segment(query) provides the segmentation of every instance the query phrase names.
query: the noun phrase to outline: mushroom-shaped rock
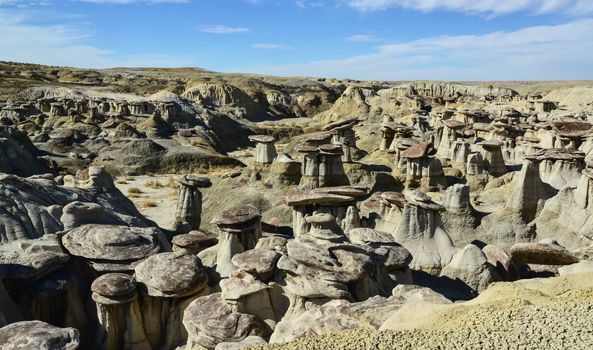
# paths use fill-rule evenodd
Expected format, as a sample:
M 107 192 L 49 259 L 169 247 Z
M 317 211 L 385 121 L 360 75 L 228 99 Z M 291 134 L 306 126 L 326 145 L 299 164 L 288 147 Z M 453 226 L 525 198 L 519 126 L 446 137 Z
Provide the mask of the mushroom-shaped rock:
M 341 144 L 322 144 L 317 146 L 301 145 L 296 148 L 298 152 L 303 154 L 303 159 L 301 171 L 302 175 L 300 183 L 300 188 L 316 188 L 320 187 L 350 185 L 350 182 L 344 171 L 342 160 L 343 153 Z
M 328 187 L 294 193 L 284 198 L 286 205 L 293 207 L 293 228 L 295 237 L 305 234 L 310 231 L 310 224 L 306 222 L 305 217 L 313 214 L 317 212 L 331 213 L 335 218 L 342 230 L 346 231 L 352 228 L 360 226 L 360 220 L 358 208 L 355 204 L 357 198 L 367 193 L 368 189 L 355 186 L 339 186 L 335 187 Z
M 346 239 L 341 229 L 337 224 L 334 216 L 328 213 L 319 213 L 306 217 L 305 220 L 311 227 L 310 231 L 308 232 L 307 236 L 320 243 L 329 243 L 327 242 L 337 243 L 344 242 Z
M 276 149 L 274 145 L 275 137 L 268 135 L 253 135 L 248 137 L 251 141 L 256 143 L 255 153 L 254 160 L 256 164 L 269 164 L 273 162 L 277 155 Z
M 264 323 L 266 334 L 271 334 L 276 323 L 276 316 L 269 293 L 269 286 L 253 277 L 251 274 L 244 271 L 234 271 L 229 277 L 220 282 L 221 291 L 221 297 L 226 302 L 233 305 L 237 305 L 237 311 L 256 316 L 258 320 Z
M 404 158 L 420 158 L 426 156 L 429 151 L 431 150 L 432 146 L 433 145 L 429 142 L 422 142 L 417 144 L 410 147 L 404 151 L 402 152 L 400 156 Z
M 142 228 L 122 226 L 89 224 L 72 229 L 62 237 L 62 242 L 65 248 L 73 255 L 81 257 L 90 261 L 94 269 L 100 272 L 132 271 L 137 263 L 151 255 L 157 253 L 162 249 L 160 245 L 162 241 L 159 230 L 152 228 Z
M 451 239 L 443 227 L 441 221 L 440 212 L 444 211 L 444 207 L 432 201 L 430 197 L 425 194 L 414 191 L 406 191 L 404 194 L 407 201 L 405 205 L 401 222 L 394 236 L 396 241 L 404 246 L 412 253 L 413 259 L 411 263 L 412 268 L 434 273 L 438 273 L 442 267 L 449 263 L 451 259 L 458 249 L 453 246 Z
M 534 243 L 517 243 L 511 247 L 511 254 L 514 260 L 528 264 L 547 265 L 568 265 L 576 263 L 581 260 L 565 248 L 559 245 L 551 243 L 552 244 Z
M 188 346 L 190 349 L 194 346 L 209 349 L 214 349 L 217 344 L 224 342 L 236 342 L 241 341 L 249 336 L 263 336 L 263 328 L 261 324 L 255 316 L 235 311 L 235 307 L 225 302 L 220 293 L 216 293 L 210 295 L 198 298 L 195 300 L 185 309 L 183 317 L 183 323 L 188 334 Z
M 577 121 L 561 121 L 557 122 L 553 122 L 552 125 L 553 130 L 560 136 L 569 138 L 574 139 L 579 139 L 584 136 L 591 134 L 593 131 L 593 124 L 587 122 Z
M 533 155 L 540 164 L 540 175 L 542 180 L 557 189 L 561 189 L 566 186 L 577 186 L 580 179 L 581 173 L 585 166 L 585 153 L 572 148 L 549 148 L 541 150 Z
M 179 252 L 170 252 L 154 255 L 144 261 L 136 267 L 135 274 L 140 294 L 139 302 L 146 336 L 153 349 L 159 349 L 172 348 L 186 338 L 183 326 L 181 322 L 182 314 L 189 303 L 196 298 L 207 294 L 209 290 L 207 285 L 208 279 L 205 270 L 197 257 L 185 251 Z M 157 317 L 151 317 L 147 315 L 160 315 Z
M 198 188 L 206 188 L 211 186 L 211 182 L 208 178 L 191 175 L 186 175 L 184 176 L 177 176 L 173 179 L 178 182 L 177 197 L 177 202 L 175 216 L 175 225 L 178 232 L 186 233 L 192 230 L 198 230 L 201 223 L 202 201 L 202 194 Z
M 212 222 L 220 227 L 232 229 L 236 227 L 244 224 L 248 224 L 259 221 L 261 218 L 261 214 L 259 210 L 255 206 L 251 205 L 241 205 L 229 209 L 215 216 Z
M 133 276 L 122 273 L 108 273 L 95 279 L 91 285 L 92 296 L 94 301 L 104 304 L 118 304 L 128 302 L 136 297 L 136 282 Z
M 139 264 L 135 268 L 136 278 L 141 288 L 145 288 L 148 295 L 156 297 L 170 297 L 177 298 L 197 294 L 207 287 L 208 278 L 200 261 L 195 255 L 184 252 L 166 252 L 153 255 Z
M 218 244 L 199 253 L 200 259 L 208 266 L 216 267 L 217 272 L 224 277 L 228 276 L 232 271 L 236 270 L 236 266 L 231 261 L 233 256 L 254 248 L 261 236 L 262 231 L 261 226 L 261 213 L 254 205 L 241 205 L 229 209 L 215 216 L 212 222 L 217 225 L 219 229 Z
M 503 143 L 497 140 L 488 140 L 477 143 L 482 147 L 482 155 L 484 164 L 484 168 L 490 175 L 495 176 L 499 176 L 503 175 L 508 172 L 501 150 Z
M 186 250 L 194 254 L 198 254 L 200 252 L 205 249 L 213 246 L 217 244 L 218 240 L 215 236 L 211 235 L 207 235 L 199 231 L 191 231 L 190 233 L 177 235 L 173 237 L 172 241 L 173 251 Z
M 142 317 L 137 299 L 136 286 L 136 281 L 132 276 L 121 273 L 107 273 L 95 279 L 91 285 L 92 299 L 96 302 L 99 325 L 94 337 L 95 341 L 94 347 L 100 349 L 114 350 L 119 349 L 130 349 L 134 348 L 149 349 L 151 348 L 144 331 Z
M 4 350 L 74 350 L 78 349 L 80 343 L 79 338 L 79 330 L 72 328 L 60 328 L 41 321 L 23 321 L 10 324 L 4 327 L 0 328 L 0 348 Z

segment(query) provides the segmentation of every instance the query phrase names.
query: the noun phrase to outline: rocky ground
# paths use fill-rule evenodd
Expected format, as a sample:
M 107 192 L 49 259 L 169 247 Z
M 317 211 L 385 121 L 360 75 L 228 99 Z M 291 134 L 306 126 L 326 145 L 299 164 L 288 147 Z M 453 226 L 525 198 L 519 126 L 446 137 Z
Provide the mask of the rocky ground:
M 99 70 L 0 62 L 0 349 L 215 350 L 248 348 L 345 349 L 589 349 L 593 344 L 590 316 L 593 292 L 593 82 L 406 82 L 337 80 L 330 78 L 288 78 L 212 72 L 200 69 L 123 68 Z

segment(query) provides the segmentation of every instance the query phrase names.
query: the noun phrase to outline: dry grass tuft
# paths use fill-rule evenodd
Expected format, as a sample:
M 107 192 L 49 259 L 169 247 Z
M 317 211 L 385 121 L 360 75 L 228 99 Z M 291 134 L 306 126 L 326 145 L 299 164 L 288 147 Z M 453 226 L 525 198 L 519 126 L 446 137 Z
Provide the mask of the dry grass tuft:
M 145 208 L 157 207 L 158 205 L 159 204 L 155 201 L 151 199 L 145 199 L 142 203 L 142 207 Z
M 120 178 L 122 179 L 117 179 L 116 182 L 118 184 L 125 184 L 129 183 L 125 180 L 127 179 Z
M 168 184 L 167 182 L 167 187 L 174 189 L 177 189 L 178 185 L 178 183 L 172 178 L 170 178 Z
M 158 189 L 164 187 L 164 185 L 158 181 L 156 180 L 150 180 L 145 183 L 145 187 L 156 189 Z
M 128 196 L 132 198 L 138 198 L 142 192 L 139 188 L 135 187 L 130 187 L 127 191 Z

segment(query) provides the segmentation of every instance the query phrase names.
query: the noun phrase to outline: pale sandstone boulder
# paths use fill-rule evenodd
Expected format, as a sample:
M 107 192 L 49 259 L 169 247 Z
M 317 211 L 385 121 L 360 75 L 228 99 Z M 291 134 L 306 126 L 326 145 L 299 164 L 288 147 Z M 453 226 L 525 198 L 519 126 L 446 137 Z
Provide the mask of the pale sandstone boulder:
M 443 203 L 445 210 L 441 215 L 443 226 L 455 244 L 467 244 L 476 238 L 476 230 L 480 223 L 481 216 L 473 207 L 470 200 L 470 187 L 462 184 L 455 184 L 447 189 L 444 196 Z
M 216 345 L 215 350 L 238 350 L 255 347 L 256 346 L 265 345 L 266 341 L 262 337 L 256 336 L 249 336 L 241 341 L 237 342 L 223 342 Z
M 557 195 L 547 201 L 536 221 L 538 239 L 549 238 L 557 241 L 562 245 L 570 249 L 574 249 L 590 245 L 593 241 L 593 215 L 593 201 L 591 200 L 593 192 L 593 171 L 586 169 L 582 173 L 578 185 L 574 187 L 567 186 L 560 190 Z
M 253 275 L 262 281 L 268 281 L 272 276 L 276 268 L 276 264 L 281 255 L 279 252 L 272 250 L 260 248 L 255 248 L 239 254 L 232 257 L 231 261 L 239 270 L 247 272 Z
M 183 323 L 188 334 L 186 349 L 191 350 L 214 349 L 217 344 L 224 342 L 236 342 L 241 341 L 250 336 L 263 336 L 264 329 L 261 323 L 255 316 L 235 311 L 236 308 L 225 302 L 220 293 L 215 293 L 210 295 L 201 297 L 196 299 L 185 309 L 183 317 Z
M 487 241 L 506 247 L 518 242 L 525 242 L 534 239 L 536 234 L 533 221 L 543 209 L 545 202 L 550 196 L 550 192 L 540 177 L 539 166 L 539 161 L 534 156 L 529 156 L 524 159 L 521 171 L 513 177 L 512 185 L 513 189 L 503 208 L 497 210 L 483 218 L 479 228 L 483 233 L 482 238 Z
M 62 215 L 60 216 L 60 220 L 63 226 L 64 230 L 69 230 L 82 225 L 91 224 L 120 225 L 125 225 L 126 223 L 116 216 L 105 211 L 103 207 L 96 203 L 92 203 L 75 201 L 68 204 L 62 208 Z
M 493 265 L 489 263 L 486 256 L 478 246 L 469 244 L 455 254 L 450 263 L 443 268 L 440 275 L 448 278 L 454 281 L 461 281 L 467 285 L 471 290 L 476 295 L 486 289 L 493 282 L 502 280 L 502 278 L 498 273 Z

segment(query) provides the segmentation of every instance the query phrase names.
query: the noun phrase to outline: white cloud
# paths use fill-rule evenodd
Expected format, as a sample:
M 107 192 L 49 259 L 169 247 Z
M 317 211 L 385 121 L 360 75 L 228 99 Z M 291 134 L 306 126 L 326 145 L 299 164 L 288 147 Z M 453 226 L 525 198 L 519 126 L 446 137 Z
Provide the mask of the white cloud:
M 121 4 L 121 5 L 137 3 L 150 3 L 154 4 L 165 3 L 189 3 L 191 0 L 68 0 L 74 2 L 83 2 L 101 4 Z M 13 6 L 23 8 L 38 6 L 46 6 L 59 1 L 57 0 L 0 0 L 0 6 Z
M 379 46 L 375 51 L 368 54 L 338 59 L 279 65 L 262 64 L 245 67 L 241 70 L 280 75 L 349 77 L 358 79 L 399 80 L 433 79 L 448 80 L 500 80 L 593 79 L 593 19 L 583 19 L 560 25 L 529 27 L 511 32 L 498 32 L 482 35 L 441 36 Z
M 198 30 L 205 33 L 216 34 L 227 34 L 242 33 L 246 33 L 252 31 L 248 28 L 240 27 L 233 27 L 222 25 L 208 25 L 204 26 L 198 27 Z
M 36 24 L 35 19 L 48 13 L 13 9 L 0 9 L 0 60 L 55 65 L 96 68 L 120 66 L 157 66 L 161 67 L 186 66 L 195 65 L 195 58 L 181 55 L 170 56 L 145 53 L 138 53 L 137 55 L 123 56 L 111 51 L 93 46 L 87 43 L 92 37 L 91 33 L 83 28 L 72 24 Z M 69 16 L 65 15 L 63 19 Z
M 565 13 L 575 15 L 584 15 L 593 13 L 593 1 L 589 0 L 341 0 L 349 6 L 361 11 L 373 11 L 385 9 L 391 7 L 399 7 L 422 11 L 445 10 L 456 11 L 470 13 L 492 14 L 497 15 L 510 13 L 520 11 L 524 11 L 532 13 Z
M 90 3 L 105 4 L 122 4 L 143 3 L 155 3 L 153 4 L 162 3 L 188 3 L 191 1 L 189 0 L 70 0 L 73 1 L 86 2 Z
M 306 8 L 317 8 L 321 7 L 325 5 L 325 1 L 316 0 L 318 1 L 310 0 L 296 0 L 295 3 L 297 7 L 305 9 Z
M 255 44 L 251 44 L 252 48 L 260 49 L 277 50 L 289 50 L 293 49 L 293 47 L 286 45 L 281 44 L 261 43 L 257 43 Z
M 357 34 L 359 35 L 354 35 L 344 38 L 345 41 L 354 42 L 373 42 L 378 41 L 380 40 L 376 37 L 372 35 L 362 34 Z

